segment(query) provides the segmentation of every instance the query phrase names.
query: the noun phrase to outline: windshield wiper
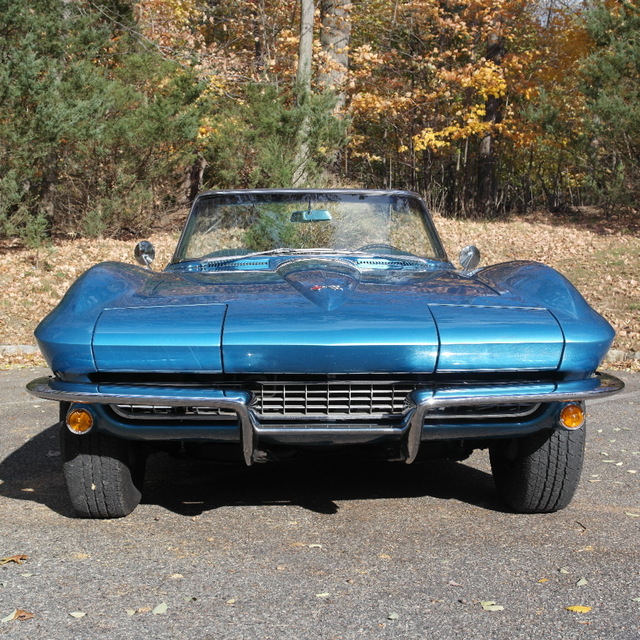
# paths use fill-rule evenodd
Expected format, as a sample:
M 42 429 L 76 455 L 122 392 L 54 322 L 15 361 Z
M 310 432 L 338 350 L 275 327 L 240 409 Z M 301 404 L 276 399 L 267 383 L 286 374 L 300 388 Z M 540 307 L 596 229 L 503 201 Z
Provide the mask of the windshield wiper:
M 218 258 L 213 257 L 209 258 L 194 259 L 184 262 L 199 262 L 204 265 L 212 265 L 221 266 L 259 257 L 290 255 L 312 255 L 322 254 L 347 256 L 379 258 L 391 261 L 411 262 L 421 264 L 428 264 L 435 261 L 417 256 L 413 254 L 389 254 L 382 252 L 365 251 L 353 249 L 336 249 L 327 247 L 323 248 L 297 248 L 285 247 L 233 256 L 222 256 Z
M 401 253 L 366 252 L 353 252 L 361 255 L 365 255 L 371 258 L 379 258 L 391 261 L 402 262 L 413 262 L 421 264 L 428 264 L 434 261 L 413 254 Z
M 337 250 L 330 248 L 279 248 L 275 249 L 257 252 L 253 252 L 237 256 L 233 256 L 216 258 L 209 258 L 201 259 L 200 262 L 205 263 L 214 263 L 217 265 L 223 265 L 257 257 L 267 256 L 290 255 L 319 254 L 337 254 L 341 255 L 362 254 L 362 252 L 354 251 Z

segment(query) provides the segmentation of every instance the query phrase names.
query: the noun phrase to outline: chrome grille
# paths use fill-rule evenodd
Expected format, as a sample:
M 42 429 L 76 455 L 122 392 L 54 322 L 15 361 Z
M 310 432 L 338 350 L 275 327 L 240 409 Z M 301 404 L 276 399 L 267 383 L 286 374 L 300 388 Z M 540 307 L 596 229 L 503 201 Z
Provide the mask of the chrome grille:
M 419 383 L 408 381 L 358 380 L 302 381 L 278 380 L 252 382 L 247 389 L 253 393 L 251 408 L 260 419 L 268 420 L 281 419 L 295 420 L 308 419 L 319 421 L 326 419 L 380 419 L 400 416 L 406 407 L 406 399 Z M 114 413 L 125 419 L 158 421 L 171 420 L 206 421 L 210 422 L 235 420 L 238 416 L 234 411 L 222 408 L 194 406 L 132 405 L 110 405 Z M 438 421 L 464 420 L 471 421 L 524 419 L 538 411 L 540 404 L 532 403 L 465 405 L 433 409 L 425 415 L 425 421 Z
M 408 382 L 362 381 L 331 381 L 327 382 L 260 382 L 255 390 L 255 397 L 252 407 L 258 414 L 266 417 L 325 416 L 382 416 L 402 413 L 407 395 L 415 388 L 415 384 Z
M 112 410 L 119 416 L 127 419 L 158 420 L 167 419 L 208 420 L 236 418 L 237 414 L 231 410 L 212 407 L 180 407 L 153 405 L 111 405 Z
M 514 404 L 482 405 L 466 405 L 438 408 L 428 412 L 425 416 L 425 420 L 451 419 L 486 420 L 486 419 L 523 418 L 534 414 L 541 405 L 538 403 L 512 403 Z

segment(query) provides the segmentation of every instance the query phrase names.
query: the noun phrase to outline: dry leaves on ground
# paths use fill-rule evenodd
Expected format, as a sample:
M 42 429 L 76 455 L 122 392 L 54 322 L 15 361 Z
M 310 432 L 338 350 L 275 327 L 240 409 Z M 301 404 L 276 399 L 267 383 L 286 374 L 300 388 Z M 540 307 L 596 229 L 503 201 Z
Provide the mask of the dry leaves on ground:
M 4 618 L 0 620 L 1 623 L 9 622 L 17 620 L 19 621 L 23 621 L 31 619 L 35 617 L 34 614 L 21 609 L 16 609 L 10 614 Z
M 0 559 L 0 565 L 8 564 L 9 563 L 22 564 L 28 559 L 28 555 L 16 555 Z

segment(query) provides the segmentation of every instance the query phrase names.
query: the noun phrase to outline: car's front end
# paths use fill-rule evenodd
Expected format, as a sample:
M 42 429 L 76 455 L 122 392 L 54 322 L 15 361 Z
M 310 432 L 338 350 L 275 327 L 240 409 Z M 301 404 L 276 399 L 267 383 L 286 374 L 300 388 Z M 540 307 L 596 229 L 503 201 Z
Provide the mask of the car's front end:
M 194 450 L 227 446 L 249 465 L 299 452 L 343 448 L 373 452 L 387 459 L 413 462 L 417 457 L 442 456 L 461 459 L 474 449 L 489 447 L 506 485 L 503 443 L 527 442 L 541 434 L 577 441 L 584 428 L 584 401 L 620 391 L 621 381 L 595 372 L 613 337 L 613 330 L 561 275 L 537 263 L 509 263 L 475 271 L 458 271 L 449 263 L 423 205 L 414 195 L 404 192 L 292 191 L 212 192 L 197 199 L 172 264 L 162 273 L 114 263 L 101 264 L 83 276 L 37 330 L 37 338 L 55 376 L 33 381 L 28 388 L 34 395 L 62 402 L 66 432 L 81 441 L 95 432 L 115 441 Z M 520 510 L 548 511 L 565 505 L 576 486 L 556 498 L 509 501 Z M 102 509 L 98 515 L 124 515 L 116 509 Z M 97 511 L 75 506 L 85 516 Z

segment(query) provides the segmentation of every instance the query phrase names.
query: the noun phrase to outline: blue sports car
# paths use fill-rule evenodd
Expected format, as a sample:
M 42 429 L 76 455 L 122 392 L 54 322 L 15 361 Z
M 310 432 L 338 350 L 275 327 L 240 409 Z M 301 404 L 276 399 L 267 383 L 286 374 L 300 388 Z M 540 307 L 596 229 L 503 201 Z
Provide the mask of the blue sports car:
M 533 513 L 550 512 L 568 505 L 580 480 L 585 437 L 585 400 L 618 392 L 624 385 L 613 376 L 596 372 L 614 337 L 612 328 L 561 274 L 539 263 L 519 261 L 478 268 L 479 252 L 470 246 L 460 252 L 461 270 L 449 262 L 425 205 L 417 195 L 404 191 L 342 190 L 241 190 L 206 192 L 196 198 L 171 262 L 161 273 L 150 269 L 154 248 L 146 241 L 135 247 L 141 266 L 109 262 L 91 268 L 75 282 L 61 302 L 38 326 L 35 337 L 54 375 L 29 383 L 31 394 L 60 402 L 63 471 L 73 507 L 81 517 L 105 518 L 126 516 L 140 502 L 146 456 L 155 449 L 242 460 L 249 465 L 327 450 L 355 451 L 405 463 L 436 458 L 464 459 L 475 449 L 488 449 L 497 493 L 513 511 Z

